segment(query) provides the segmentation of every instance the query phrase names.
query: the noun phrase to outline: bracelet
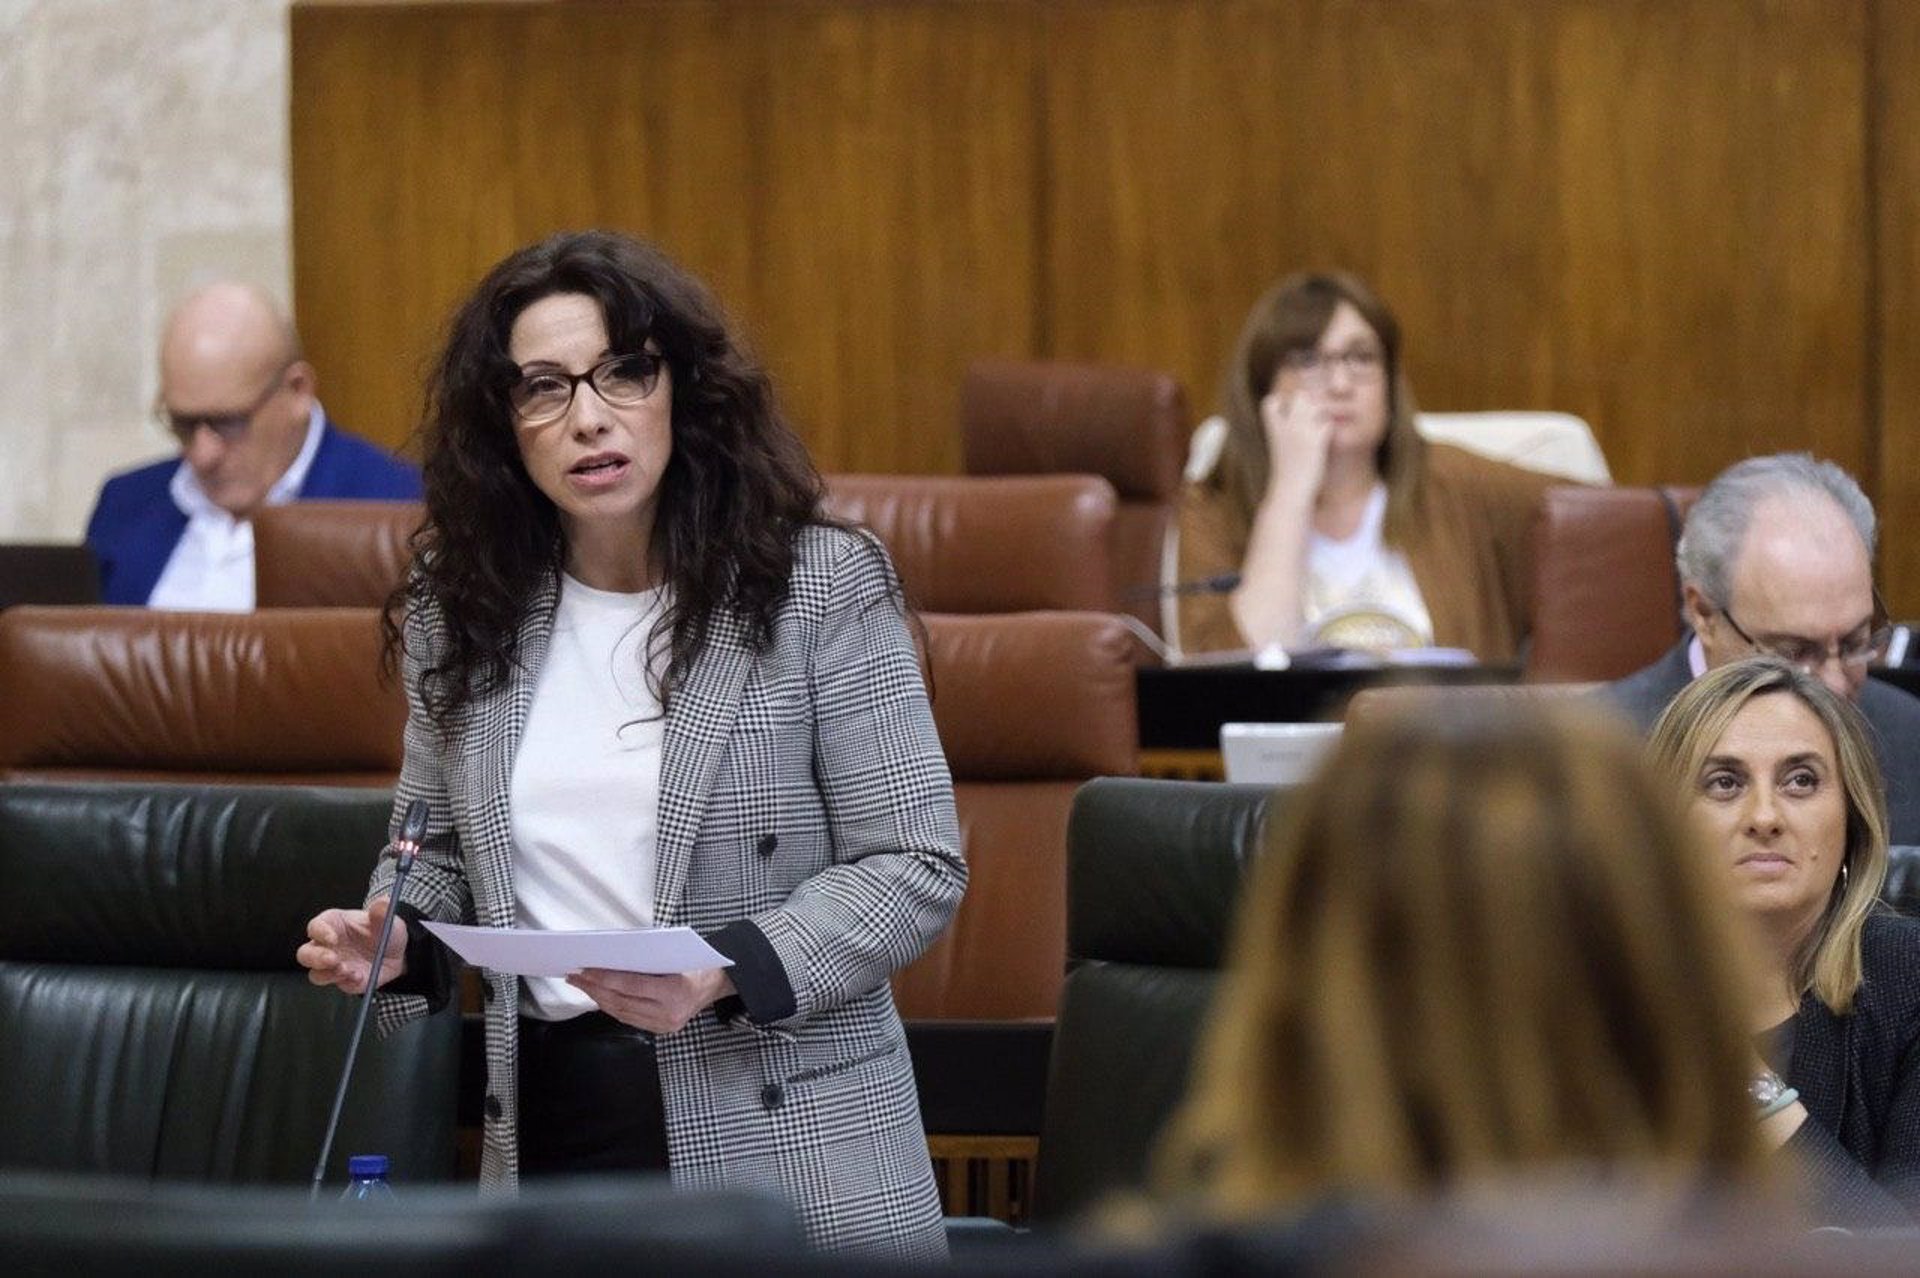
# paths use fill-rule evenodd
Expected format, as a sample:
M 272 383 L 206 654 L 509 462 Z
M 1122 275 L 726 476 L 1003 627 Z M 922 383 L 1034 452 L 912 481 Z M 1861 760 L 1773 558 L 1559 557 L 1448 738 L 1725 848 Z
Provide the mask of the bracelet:
M 1796 1088 L 1789 1086 L 1783 1088 L 1770 1100 L 1758 1109 L 1756 1116 L 1758 1120 L 1763 1121 L 1785 1110 L 1799 1100 L 1799 1094 Z

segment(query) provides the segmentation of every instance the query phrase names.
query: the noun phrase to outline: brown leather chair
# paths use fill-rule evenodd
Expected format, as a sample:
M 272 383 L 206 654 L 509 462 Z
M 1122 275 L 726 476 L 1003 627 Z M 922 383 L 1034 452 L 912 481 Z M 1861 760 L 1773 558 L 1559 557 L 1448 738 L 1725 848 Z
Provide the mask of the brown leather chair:
M 264 608 L 305 607 L 380 607 L 403 579 L 412 557 L 407 541 L 424 519 L 424 506 L 417 501 L 300 501 L 266 508 L 253 515 L 257 607 Z
M 888 548 L 912 605 L 928 612 L 968 614 L 1055 610 L 1107 611 L 1110 605 L 1110 566 L 1116 499 L 1112 485 L 1090 474 L 997 477 L 837 474 L 827 477 L 827 511 L 870 528 Z
M 1065 964 L 1064 861 L 1067 817 L 1077 785 L 1093 776 L 1137 773 L 1132 638 L 1114 617 L 1089 613 L 1035 612 L 997 616 L 924 615 L 935 719 L 953 777 L 970 873 L 968 890 L 955 923 L 918 962 L 896 976 L 895 991 L 904 1015 L 931 1018 L 1051 1018 Z
M 379 679 L 377 613 L 370 609 L 283 609 L 245 614 L 184 613 L 105 607 L 19 607 L 0 612 L 0 777 L 10 780 L 108 779 L 391 786 L 399 770 L 406 703 L 400 689 Z
M 991 359 L 974 362 L 963 379 L 960 417 L 965 471 L 972 476 L 1067 472 L 1102 475 L 1120 497 L 1114 529 L 1111 608 L 1131 612 L 1160 633 L 1162 602 L 1151 593 L 1161 582 L 1163 553 L 1175 516 L 1187 433 L 1191 427 L 1183 387 L 1165 372 L 1089 364 Z
M 894 989 L 908 1031 L 925 1119 L 949 1214 L 1024 1219 L 1038 1139 L 1053 1021 L 1066 969 L 1066 828 L 1076 788 L 1089 777 L 1137 772 L 1132 639 L 1119 618 L 1105 614 L 1040 612 L 1002 615 L 924 615 L 935 717 L 952 775 L 970 878 L 965 898 L 952 925 L 919 960 L 895 976 Z
M 1599 681 L 1623 677 L 1656 660 L 1684 634 L 1674 553 L 1681 526 L 1700 490 L 1690 487 L 1561 487 L 1548 490 L 1535 528 L 1533 610 L 1526 678 L 1533 682 Z

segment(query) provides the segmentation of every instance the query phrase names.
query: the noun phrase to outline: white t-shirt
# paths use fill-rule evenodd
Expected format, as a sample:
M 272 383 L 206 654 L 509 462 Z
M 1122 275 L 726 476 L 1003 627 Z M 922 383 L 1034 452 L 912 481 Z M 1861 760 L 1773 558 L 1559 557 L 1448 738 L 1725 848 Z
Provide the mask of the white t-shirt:
M 253 610 L 256 596 L 253 531 L 250 520 L 238 519 L 214 503 L 201 486 L 189 465 L 183 459 L 169 480 L 169 496 L 189 521 L 146 602 L 150 608 L 174 610 L 245 612 Z M 323 437 L 326 417 L 317 400 L 310 409 L 307 434 L 295 460 L 263 497 L 263 505 L 284 504 L 297 498 Z
M 1405 555 L 1385 545 L 1382 534 L 1387 498 L 1385 484 L 1376 482 L 1356 531 L 1345 539 L 1333 539 L 1314 532 L 1309 541 L 1304 609 L 1305 643 L 1364 648 L 1401 648 L 1430 646 L 1433 642 L 1432 619 Z
M 658 810 L 664 729 L 659 701 L 649 689 L 642 651 L 667 596 L 664 588 L 636 594 L 599 591 L 563 574 L 549 651 L 538 677 L 509 787 L 517 924 L 522 927 L 557 930 L 649 927 L 652 923 Z M 595 1008 L 590 999 L 560 978 L 526 978 L 522 985 L 521 1013 L 545 1019 L 564 1019 Z M 656 668 L 665 667 L 664 642 L 654 654 Z

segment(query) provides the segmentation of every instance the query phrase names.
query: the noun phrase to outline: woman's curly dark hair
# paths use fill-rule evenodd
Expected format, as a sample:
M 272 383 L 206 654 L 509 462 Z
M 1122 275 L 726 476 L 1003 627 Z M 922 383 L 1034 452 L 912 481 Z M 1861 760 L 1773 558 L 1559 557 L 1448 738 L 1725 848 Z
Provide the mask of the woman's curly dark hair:
M 518 658 L 517 641 L 528 598 L 562 566 L 565 550 L 558 510 L 530 479 L 520 456 L 508 391 L 520 374 L 508 351 L 511 327 L 528 305 L 554 294 L 582 293 L 600 303 L 612 352 L 640 352 L 651 342 L 670 368 L 672 448 L 662 477 L 652 544 L 671 598 L 644 650 L 668 634 L 668 661 L 655 689 L 664 705 L 704 646 L 717 609 L 736 610 L 745 620 L 748 644 L 764 648 L 788 590 L 794 539 L 807 523 L 835 523 L 820 513 L 823 484 L 802 443 L 776 408 L 768 376 L 732 339 L 719 307 L 704 286 L 650 244 L 610 231 L 560 233 L 516 252 L 493 268 L 451 320 L 446 345 L 430 375 L 422 424 L 426 521 L 413 538 L 414 570 L 388 601 L 383 623 L 386 665 L 397 666 L 407 613 L 423 604 L 437 604 L 445 624 L 446 647 L 420 675 L 418 691 L 434 724 L 444 732 L 467 703 L 502 683 Z

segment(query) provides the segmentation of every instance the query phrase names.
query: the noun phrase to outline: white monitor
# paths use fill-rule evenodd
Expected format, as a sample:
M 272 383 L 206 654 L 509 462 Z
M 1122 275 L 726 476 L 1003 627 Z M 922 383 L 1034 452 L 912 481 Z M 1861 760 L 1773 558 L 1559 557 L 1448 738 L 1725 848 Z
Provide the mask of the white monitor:
M 1337 740 L 1342 729 L 1341 723 L 1228 723 L 1221 726 L 1221 747 L 1227 781 L 1279 785 L 1298 784 L 1312 775 L 1321 760 Z

